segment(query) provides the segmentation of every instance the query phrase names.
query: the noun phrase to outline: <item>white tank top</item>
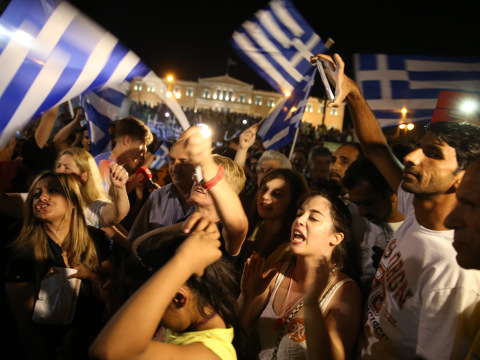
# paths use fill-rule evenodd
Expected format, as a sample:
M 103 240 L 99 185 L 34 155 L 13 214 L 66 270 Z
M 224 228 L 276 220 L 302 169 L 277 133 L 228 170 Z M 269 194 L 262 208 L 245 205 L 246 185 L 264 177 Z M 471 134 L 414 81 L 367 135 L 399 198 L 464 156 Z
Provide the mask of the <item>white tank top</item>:
M 285 262 L 277 276 L 273 291 L 266 306 L 257 322 L 257 326 L 261 348 L 259 355 L 259 360 L 271 360 L 279 334 L 279 330 L 276 330 L 276 326 L 279 315 L 274 312 L 273 303 L 277 291 L 285 275 L 289 262 Z M 303 318 L 300 317 L 298 312 L 292 319 L 285 330 L 283 330 L 283 335 L 278 348 L 277 355 L 277 360 L 288 360 L 307 359 L 306 342 L 305 326 Z M 320 308 L 323 314 L 335 292 L 345 283 L 354 281 L 349 277 L 336 283 L 330 289 L 320 302 Z

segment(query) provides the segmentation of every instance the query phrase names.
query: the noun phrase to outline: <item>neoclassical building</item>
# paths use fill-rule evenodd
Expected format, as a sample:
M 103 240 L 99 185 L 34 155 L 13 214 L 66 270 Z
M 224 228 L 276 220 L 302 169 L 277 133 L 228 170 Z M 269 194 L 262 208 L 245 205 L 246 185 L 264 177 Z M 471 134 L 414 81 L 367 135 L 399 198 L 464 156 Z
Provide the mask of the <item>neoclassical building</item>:
M 279 93 L 272 91 L 256 90 L 254 86 L 234 78 L 227 74 L 222 76 L 199 78 L 197 82 L 190 81 L 162 79 L 171 91 L 171 96 L 175 96 L 178 102 L 184 111 L 212 110 L 217 112 L 246 114 L 255 118 L 263 118 L 281 101 L 282 97 Z M 341 131 L 343 126 L 345 102 L 341 107 L 324 109 L 324 100 L 311 96 L 308 101 L 302 123 L 308 123 L 315 127 L 324 124 L 327 129 L 334 128 Z M 134 101 L 154 106 L 162 102 L 153 85 L 142 81 L 142 79 L 133 79 L 131 86 L 129 98 Z

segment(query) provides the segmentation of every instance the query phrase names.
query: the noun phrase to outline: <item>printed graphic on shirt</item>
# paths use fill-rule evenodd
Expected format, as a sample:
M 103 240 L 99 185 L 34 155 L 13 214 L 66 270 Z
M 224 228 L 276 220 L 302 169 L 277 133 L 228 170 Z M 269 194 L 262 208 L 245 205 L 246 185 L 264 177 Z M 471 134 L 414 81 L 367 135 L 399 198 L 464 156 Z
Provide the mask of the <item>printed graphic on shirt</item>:
M 372 283 L 371 292 L 368 302 L 368 313 L 367 322 L 365 326 L 367 331 L 372 332 L 378 338 L 382 337 L 388 339 L 388 335 L 384 331 L 381 325 L 382 318 L 388 320 L 394 328 L 398 322 L 387 309 L 384 309 L 386 296 L 392 300 L 399 309 L 403 308 L 408 299 L 412 297 L 413 293 L 409 286 L 406 276 L 401 251 L 395 251 L 397 245 L 397 241 L 394 237 L 389 243 L 383 255 Z
M 301 318 L 297 318 L 299 319 L 294 318 L 289 325 L 288 330 L 288 335 L 292 341 L 297 342 L 302 342 L 306 340 L 305 327 L 304 320 Z

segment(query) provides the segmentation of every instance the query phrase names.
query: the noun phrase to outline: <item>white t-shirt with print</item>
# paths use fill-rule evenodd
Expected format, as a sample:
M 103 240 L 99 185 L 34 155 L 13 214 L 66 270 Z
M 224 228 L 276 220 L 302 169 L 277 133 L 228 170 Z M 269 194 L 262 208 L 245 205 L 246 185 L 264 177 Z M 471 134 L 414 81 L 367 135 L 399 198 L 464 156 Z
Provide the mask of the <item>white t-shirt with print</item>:
M 452 247 L 453 231 L 435 231 L 422 227 L 416 220 L 413 205 L 413 194 L 407 193 L 400 188 L 398 194 L 399 210 L 405 217 L 404 222 L 396 232 L 388 245 L 375 275 L 369 297 L 366 305 L 367 311 L 365 325 L 361 343 L 362 359 L 411 359 L 419 356 L 429 359 L 449 359 L 456 333 L 459 312 L 480 300 L 480 271 L 464 270 L 456 263 L 456 253 Z

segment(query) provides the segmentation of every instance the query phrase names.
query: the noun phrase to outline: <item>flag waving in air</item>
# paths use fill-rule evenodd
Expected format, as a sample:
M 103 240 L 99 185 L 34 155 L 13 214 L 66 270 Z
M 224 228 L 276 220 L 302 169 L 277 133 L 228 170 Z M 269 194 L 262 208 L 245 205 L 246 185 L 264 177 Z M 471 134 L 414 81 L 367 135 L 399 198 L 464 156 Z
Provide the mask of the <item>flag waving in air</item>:
M 404 122 L 429 122 L 435 110 L 439 95 L 443 90 L 454 91 L 480 92 L 480 59 L 430 56 L 371 54 L 355 54 L 355 77 L 363 94 L 382 127 L 395 126 Z
M 278 110 L 273 112 L 259 131 L 265 144 L 270 144 L 269 149 L 278 149 L 281 144 L 285 145 L 292 141 L 294 133 L 285 129 L 291 125 L 299 128 L 305 107 L 298 104 L 307 99 L 315 76 L 310 60 L 311 55 L 327 52 L 327 48 L 320 38 L 295 8 L 289 0 L 273 0 L 264 8 L 256 12 L 253 17 L 245 22 L 232 36 L 232 44 L 238 55 L 278 92 L 291 99 L 285 100 L 279 105 L 283 108 L 289 106 L 288 111 Z M 271 130 L 272 126 L 288 137 L 279 142 L 280 134 Z M 295 120 L 291 123 L 289 114 L 295 114 Z M 274 137 L 278 141 L 271 141 Z
M 0 146 L 4 146 L 17 131 L 23 129 L 30 119 L 41 112 L 90 90 L 95 90 L 112 88 L 125 81 L 131 81 L 133 77 L 150 75 L 151 71 L 134 53 L 126 48 L 112 35 L 88 18 L 67 2 L 58 0 L 12 0 L 0 19 Z M 91 100 L 98 105 L 102 101 L 95 101 Z

